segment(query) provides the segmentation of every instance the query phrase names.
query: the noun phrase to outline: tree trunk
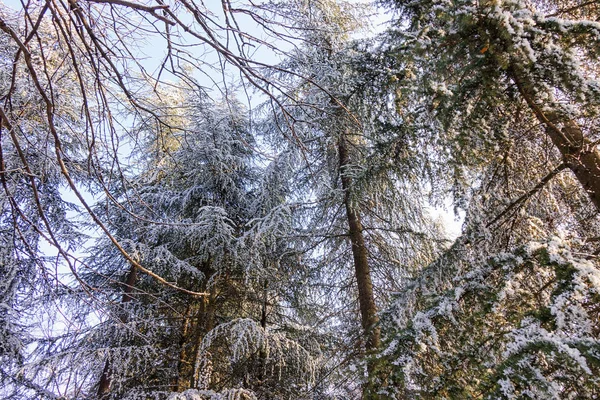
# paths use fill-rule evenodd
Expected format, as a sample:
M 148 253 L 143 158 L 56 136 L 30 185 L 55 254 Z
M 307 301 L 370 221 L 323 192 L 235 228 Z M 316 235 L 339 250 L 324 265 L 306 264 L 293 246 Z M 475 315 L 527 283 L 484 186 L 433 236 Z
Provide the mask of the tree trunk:
M 265 279 L 263 285 L 263 296 L 261 310 L 261 315 L 260 324 L 262 328 L 266 333 L 267 326 L 268 310 L 268 281 L 269 280 Z M 258 382 L 261 386 L 265 380 L 267 369 L 267 346 L 263 343 L 260 350 L 259 355 L 259 365 Z
M 198 359 L 201 355 L 201 343 L 207 333 L 213 329 L 215 320 L 217 287 L 215 282 L 209 289 L 207 284 L 208 278 L 214 273 L 210 259 L 202 263 L 200 270 L 204 274 L 206 281 L 202 284 L 201 289 L 204 292 L 209 292 L 208 296 L 204 296 L 200 299 L 190 299 L 183 326 L 183 330 L 180 345 L 179 357 L 177 369 L 177 377 L 176 392 L 182 392 L 191 388 L 197 388 L 204 383 L 199 381 L 201 371 L 197 370 Z
M 358 297 L 366 352 L 370 353 L 378 349 L 380 345 L 380 328 L 378 324 L 377 308 L 375 302 L 368 258 L 368 253 L 363 234 L 363 229 L 358 204 L 352 204 L 352 179 L 348 174 L 347 167 L 350 163 L 348 151 L 348 135 L 343 133 L 338 142 L 339 161 L 341 182 L 344 193 L 344 203 L 346 210 L 350 238 L 358 290 Z M 377 392 L 378 383 L 375 360 L 367 360 L 368 381 L 363 385 L 362 399 L 379 399 Z
M 359 295 L 359 302 L 362 326 L 364 331 L 365 339 L 365 347 L 367 351 L 376 350 L 380 344 L 380 329 L 377 325 L 378 321 L 377 310 L 375 303 L 368 259 L 368 254 L 363 235 L 363 231 L 360 214 L 357 205 L 353 205 L 351 196 L 352 188 L 352 179 L 347 173 L 346 168 L 349 164 L 348 145 L 346 136 L 342 135 L 338 144 L 340 171 L 342 186 L 345 193 L 344 201 L 347 217 L 349 229 L 349 236 L 352 246 L 352 250 L 356 277 Z
M 97 394 L 99 399 L 103 399 L 107 398 L 110 391 L 110 387 L 112 378 L 111 375 L 112 375 L 110 359 L 107 359 L 100 379 Z M 137 268 L 133 265 L 131 265 L 125 282 L 125 286 L 121 302 L 122 306 L 132 300 L 132 296 L 131 296 L 137 280 Z M 127 323 L 128 319 L 128 314 L 124 311 L 119 317 L 119 320 L 123 323 Z
M 193 342 L 193 338 L 196 332 L 197 327 L 195 323 L 196 319 L 195 317 L 199 311 L 199 307 L 197 302 L 190 302 L 187 306 L 184 316 L 183 327 L 179 344 L 179 358 L 177 368 L 177 376 L 173 391 L 177 392 L 182 392 L 189 388 L 190 377 L 192 373 L 193 366 L 192 361 L 193 355 L 189 354 L 193 352 L 190 347 Z
M 536 102 L 535 93 L 531 83 L 525 81 L 515 69 L 510 69 L 509 74 L 517 86 L 519 91 L 540 123 L 544 125 L 547 135 L 562 155 L 564 162 L 572 171 L 586 192 L 598 211 L 600 211 L 600 153 L 593 142 L 586 137 L 578 124 L 574 121 L 561 115 L 555 111 L 545 112 Z
M 205 335 L 211 331 L 215 326 L 216 301 L 217 293 L 216 283 L 214 283 L 209 290 L 209 297 L 206 296 L 201 299 L 200 311 L 198 317 L 198 321 L 196 330 L 197 334 L 193 342 L 194 347 L 192 363 L 192 375 L 189 380 L 190 388 L 208 389 L 208 387 L 204 387 L 208 382 L 201 380 L 201 366 L 198 362 L 202 349 L 201 345 Z

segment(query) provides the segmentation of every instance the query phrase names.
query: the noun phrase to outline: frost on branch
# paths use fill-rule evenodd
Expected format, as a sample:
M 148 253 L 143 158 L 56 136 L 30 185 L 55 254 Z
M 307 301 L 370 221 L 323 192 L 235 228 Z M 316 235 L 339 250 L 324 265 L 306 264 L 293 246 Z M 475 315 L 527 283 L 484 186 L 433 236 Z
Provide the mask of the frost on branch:
M 386 316 L 386 324 L 391 327 L 387 347 L 381 355 L 390 368 L 388 393 L 412 394 L 424 399 L 454 396 L 465 398 L 480 394 L 482 398 L 591 399 L 600 396 L 600 311 L 597 305 L 600 300 L 600 269 L 597 261 L 574 256 L 567 242 L 554 238 L 546 243 L 534 242 L 508 253 L 499 253 L 455 279 L 450 287 L 434 292 L 421 292 L 412 301 L 406 302 L 414 293 L 404 293 Z M 412 309 L 407 312 L 403 307 L 412 303 Z
M 293 340 L 283 330 L 279 331 L 272 327 L 263 328 L 256 321 L 246 318 L 240 318 L 217 326 L 204 337 L 196 362 L 196 372 L 201 374 L 204 369 L 200 367 L 210 359 L 212 372 L 210 379 L 212 385 L 220 386 L 221 380 L 238 385 L 271 379 L 280 384 L 302 385 L 314 381 L 320 358 L 301 345 L 299 340 Z M 291 378 L 291 382 L 287 382 L 287 378 Z
M 173 394 L 166 400 L 256 400 L 257 398 L 252 391 L 244 389 L 230 389 L 224 390 L 218 393 L 211 390 L 201 390 L 189 389 L 182 393 Z
M 1 243 L 5 241 L 0 239 L 0 244 L 7 246 L 0 248 L 0 274 L 2 278 L 0 282 L 0 359 L 17 356 L 22 346 L 21 341 L 17 333 L 18 329 L 17 322 L 17 311 L 14 306 L 15 294 L 19 281 L 17 264 L 11 259 L 12 255 L 8 250 L 9 248 L 6 243 Z

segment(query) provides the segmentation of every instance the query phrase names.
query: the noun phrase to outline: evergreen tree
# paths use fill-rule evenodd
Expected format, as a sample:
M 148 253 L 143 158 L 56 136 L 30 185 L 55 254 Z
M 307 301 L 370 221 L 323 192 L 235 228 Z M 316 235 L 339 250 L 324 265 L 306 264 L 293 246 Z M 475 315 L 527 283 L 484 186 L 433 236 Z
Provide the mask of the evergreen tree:
M 381 0 L 393 13 L 390 28 L 377 37 L 358 39 L 368 7 L 336 0 L 264 2 L 163 1 L 140 3 L 118 0 L 23 3 L 19 13 L 0 5 L 0 397 L 11 399 L 101 398 L 106 399 L 499 398 L 598 398 L 598 338 L 600 154 L 596 148 L 600 93 L 597 43 L 600 31 L 597 3 L 574 0 Z M 462 234 L 451 247 L 427 210 L 450 201 L 466 214 Z M 266 102 L 256 111 L 238 101 L 242 92 L 255 89 Z M 163 58 L 143 60 L 147 42 L 164 48 Z M 272 65 L 266 53 L 277 56 Z
M 412 103 L 412 108 L 420 100 L 425 100 L 427 105 L 422 111 L 431 118 L 426 127 L 443 146 L 451 149 L 459 165 L 471 165 L 479 160 L 488 160 L 504 148 L 515 136 L 512 126 L 535 117 L 538 145 L 542 146 L 549 141 L 566 166 L 571 170 L 597 207 L 596 195 L 598 155 L 595 146 L 596 137 L 592 127 L 597 122 L 599 93 L 597 76 L 598 56 L 594 38 L 598 38 L 597 9 L 593 4 L 575 4 L 566 7 L 564 1 L 452 1 L 386 2 L 397 12 L 396 29 L 390 30 L 386 53 L 395 60 L 399 76 L 397 101 Z M 456 180 L 462 180 L 458 173 Z
M 106 243 L 95 254 L 101 276 L 122 276 L 125 271 L 122 301 L 110 312 L 112 318 L 96 328 L 97 335 L 114 330 L 104 350 L 108 360 L 99 384 L 99 395 L 119 398 L 152 395 L 160 397 L 170 391 L 182 392 L 190 388 L 221 390 L 239 386 L 275 398 L 289 396 L 305 389 L 316 373 L 319 351 L 305 331 L 302 338 L 290 324 L 294 319 L 279 310 L 286 300 L 283 284 L 295 273 L 294 249 L 280 237 L 287 233 L 290 216 L 285 204 L 285 191 L 269 173 L 259 178 L 253 149 L 255 145 L 243 107 L 232 99 L 219 106 L 208 106 L 196 100 L 170 108 L 185 109 L 190 128 L 160 132 L 152 147 L 166 143 L 172 144 L 137 181 L 134 190 L 125 195 L 129 204 L 128 211 L 112 206 L 105 211 L 117 237 L 143 264 L 189 293 L 181 293 L 158 285 L 152 280 L 136 276 L 135 268 L 126 266 Z
M 588 301 L 594 296 L 597 271 L 594 240 L 598 228 L 597 207 L 593 186 L 595 148 L 593 131 L 585 128 L 597 118 L 596 55 L 583 38 L 595 32 L 594 23 L 587 20 L 595 9 L 585 4 L 566 7 L 562 3 L 513 1 L 481 2 L 394 2 L 399 12 L 398 27 L 390 33 L 385 49 L 398 71 L 396 103 L 437 146 L 437 152 L 453 169 L 437 174 L 455 189 L 455 198 L 467 207 L 467 215 L 462 238 L 443 256 L 407 285 L 385 318 L 386 344 L 381 356 L 390 361 L 387 389 L 381 389 L 390 396 L 429 398 L 596 398 L 595 366 L 598 341 L 595 310 Z M 414 107 L 418 98 L 425 107 Z
M 283 65 L 284 70 L 293 70 L 299 77 L 286 86 L 294 87 L 281 101 L 285 106 L 282 113 L 275 115 L 265 129 L 277 138 L 282 134 L 288 139 L 287 146 L 297 153 L 302 165 L 293 178 L 297 185 L 302 184 L 306 213 L 303 232 L 314 237 L 310 249 L 321 270 L 319 278 L 336 287 L 346 287 L 356 281 L 355 292 L 339 291 L 344 297 L 337 306 L 352 319 L 344 324 L 356 324 L 346 310 L 347 304 L 358 303 L 361 328 L 357 335 L 359 352 L 371 353 L 379 347 L 378 309 L 388 301 L 389 291 L 400 288 L 404 279 L 429 262 L 443 243 L 442 236 L 427 214 L 424 187 L 415 183 L 426 170 L 420 162 L 425 154 L 409 151 L 417 140 L 410 130 L 403 130 L 394 108 L 382 94 L 378 85 L 384 74 L 369 68 L 374 64 L 373 57 L 365 48 L 373 43 L 352 42 L 348 37 L 357 25 L 352 7 L 344 9 L 331 2 L 320 2 L 309 5 L 300 2 L 298 8 L 302 14 L 298 19 L 311 28 L 305 41 L 310 44 L 295 52 Z M 369 375 L 376 375 L 376 364 L 373 360 L 366 362 Z M 377 396 L 371 386 L 364 386 L 364 397 Z M 362 378 L 353 376 L 355 386 Z

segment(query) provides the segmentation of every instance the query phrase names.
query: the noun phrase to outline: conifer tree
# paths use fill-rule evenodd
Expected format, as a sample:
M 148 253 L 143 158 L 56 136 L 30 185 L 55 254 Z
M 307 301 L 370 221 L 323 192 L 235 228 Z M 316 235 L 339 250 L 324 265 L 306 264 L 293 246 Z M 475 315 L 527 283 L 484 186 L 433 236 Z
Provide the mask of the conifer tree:
M 385 344 L 382 356 L 390 362 L 388 388 L 380 389 L 389 396 L 431 398 L 522 398 L 595 398 L 598 335 L 595 309 L 588 300 L 595 297 L 598 269 L 594 239 L 598 230 L 597 206 L 593 187 L 594 163 L 586 164 L 595 157 L 594 132 L 587 128 L 597 117 L 597 57 L 583 38 L 595 34 L 595 23 L 587 20 L 596 10 L 588 4 L 566 6 L 561 2 L 509 1 L 471 2 L 401 2 L 389 2 L 399 11 L 396 29 L 390 31 L 386 48 L 398 74 L 396 103 L 437 147 L 437 152 L 452 168 L 439 177 L 455 188 L 455 199 L 466 205 L 467 214 L 462 236 L 449 251 L 408 284 L 384 318 Z M 423 106 L 415 106 L 417 98 Z
M 316 374 L 318 352 L 309 336 L 299 337 L 287 324 L 293 319 L 279 313 L 278 308 L 285 299 L 282 285 L 295 271 L 292 248 L 277 236 L 286 234 L 290 217 L 285 204 L 285 195 L 271 174 L 259 179 L 253 151 L 255 144 L 242 106 L 232 99 L 216 107 L 193 100 L 176 107 L 172 103 L 168 109 L 184 110 L 189 126 L 159 132 L 151 147 L 170 143 L 168 150 L 162 149 L 153 165 L 141 175 L 133 191 L 126 194 L 134 211 L 124 212 L 118 208 L 107 209 L 107 218 L 113 220 L 115 233 L 148 266 L 190 293 L 203 293 L 199 296 L 167 290 L 142 277 L 132 280 L 135 270 L 114 259 L 110 247 L 102 246 L 96 256 L 103 264 L 112 259 L 111 267 L 103 275 L 116 275 L 115 266 L 126 273 L 123 298 L 114 311 L 115 317 L 96 329 L 99 334 L 108 329 L 116 331 L 104 350 L 107 360 L 98 388 L 99 397 L 122 398 L 145 394 L 159 397 L 170 391 L 183 392 L 188 389 L 219 390 L 241 386 L 260 395 L 290 393 L 303 390 Z M 144 380 L 132 375 L 136 370 L 145 371 Z M 280 388 L 276 387 L 293 376 L 295 380 Z M 123 356 L 120 350 L 123 346 L 131 349 Z M 143 334 L 145 344 L 135 337 Z M 128 317 L 117 317 L 122 312 Z
M 426 0 L 413 2 L 397 1 L 385 2 L 397 11 L 396 28 L 392 30 L 388 39 L 387 54 L 397 61 L 396 67 L 399 74 L 397 101 L 415 102 L 426 98 L 427 109 L 422 110 L 436 123 L 428 123 L 429 132 L 439 134 L 438 139 L 453 151 L 459 163 L 468 164 L 495 155 L 511 138 L 510 126 L 533 116 L 539 125 L 537 129 L 540 146 L 548 139 L 572 172 L 598 208 L 597 195 L 599 156 L 595 146 L 596 134 L 592 127 L 597 123 L 599 98 L 597 49 L 594 44 L 598 36 L 597 9 L 594 4 L 573 3 L 570 7 L 562 1 L 541 1 L 529 0 L 472 2 L 468 0 L 452 2 Z
M 356 27 L 355 10 L 339 8 L 334 2 L 319 2 L 310 5 L 300 2 L 301 20 L 305 26 L 313 27 L 305 40 L 310 44 L 292 54 L 282 67 L 306 78 L 292 79 L 295 89 L 287 94 L 285 112 L 276 115 L 266 128 L 273 135 L 285 134 L 288 144 L 303 162 L 293 179 L 304 184 L 306 208 L 306 222 L 324 256 L 319 257 L 322 268 L 334 268 L 330 279 L 337 285 L 345 286 L 347 281 L 356 282 L 356 291 L 341 303 L 357 301 L 360 316 L 359 349 L 369 354 L 378 349 L 380 342 L 380 329 L 378 325 L 378 308 L 386 303 L 389 288 L 399 287 L 403 279 L 431 260 L 443 240 L 434 223 L 429 219 L 425 210 L 424 193 L 414 179 L 426 171 L 419 163 L 422 152 L 409 153 L 415 138 L 399 124 L 394 106 L 380 96 L 378 84 L 384 74 L 368 69 L 374 64 L 365 48 L 373 43 L 353 42 L 348 36 Z M 363 386 L 363 397 L 368 398 L 377 396 L 374 386 Z M 369 375 L 376 376 L 376 363 L 371 360 L 366 363 Z

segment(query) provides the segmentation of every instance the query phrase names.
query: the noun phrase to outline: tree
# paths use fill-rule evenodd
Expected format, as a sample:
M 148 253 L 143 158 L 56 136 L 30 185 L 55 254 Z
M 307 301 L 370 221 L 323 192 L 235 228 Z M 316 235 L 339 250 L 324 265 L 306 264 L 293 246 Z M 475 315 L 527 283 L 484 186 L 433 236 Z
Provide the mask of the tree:
M 50 397 L 53 390 L 75 396 L 83 390 L 76 385 L 93 379 L 87 375 L 65 389 L 55 376 L 69 376 L 68 357 L 30 369 L 34 377 L 23 377 L 23 357 L 16 351 L 21 345 L 46 342 L 27 358 L 38 361 L 40 354 L 55 355 L 56 348 L 62 346 L 74 354 L 74 346 L 80 345 L 74 365 L 83 365 L 85 358 L 91 370 L 96 371 L 94 348 L 84 346 L 86 339 L 102 343 L 104 339 L 87 319 L 91 309 L 78 302 L 105 302 L 117 308 L 111 315 L 117 324 L 151 329 L 145 320 L 133 321 L 129 311 L 141 305 L 131 300 L 139 282 L 147 283 L 142 275 L 151 277 L 161 284 L 184 293 L 202 296 L 170 282 L 174 271 L 164 270 L 167 279 L 146 266 L 166 267 L 140 258 L 144 251 L 165 254 L 147 246 L 133 229 L 140 224 L 136 217 L 146 210 L 136 201 L 149 194 L 137 192 L 136 166 L 129 168 L 123 154 L 145 139 L 137 129 L 139 119 L 163 132 L 184 129 L 168 115 L 161 115 L 164 94 L 157 89 L 169 79 L 179 78 L 178 84 L 188 90 L 193 89 L 205 96 L 207 91 L 192 76 L 190 66 L 200 67 L 210 80 L 235 69 L 247 82 L 268 94 L 266 87 L 274 83 L 265 81 L 263 71 L 269 66 L 248 57 L 248 49 L 259 43 L 269 48 L 269 42 L 243 33 L 236 27 L 241 16 L 254 17 L 269 34 L 283 38 L 278 21 L 276 4 L 262 7 L 233 7 L 227 1 L 221 5 L 225 26 L 211 18 L 211 11 L 201 2 L 144 5 L 120 2 L 24 4 L 20 15 L 3 6 L 0 18 L 3 45 L 2 63 L 8 67 L 2 70 L 1 149 L 2 208 L 8 241 L 7 279 L 3 284 L 7 337 L 15 337 L 5 354 L 19 360 L 1 377 L 12 385 L 23 385 L 27 397 L 33 393 Z M 33 304 L 61 312 L 60 307 L 50 307 L 45 296 L 52 295 L 61 300 L 70 298 L 75 324 L 69 324 L 68 341 L 61 336 L 41 339 L 29 338 L 19 326 L 17 299 L 24 297 L 29 291 L 35 292 Z M 114 262 L 119 252 L 126 261 L 128 274 L 103 275 L 104 269 L 115 265 L 98 265 L 91 261 L 83 263 L 76 253 L 88 232 L 95 225 L 114 247 L 97 260 Z M 145 34 L 162 40 L 165 46 L 165 58 L 154 73 L 149 73 L 134 43 Z M 119 221 L 124 224 L 132 218 L 138 223 L 116 228 L 108 210 L 113 206 L 125 213 Z M 44 258 L 38 246 L 45 241 L 54 247 L 63 261 Z M 92 227 L 71 223 L 73 210 L 84 211 L 93 222 Z M 81 287 L 77 288 L 56 271 L 55 265 L 65 263 Z M 95 208 L 86 197 L 88 193 L 106 196 L 108 206 Z M 219 208 L 206 217 L 214 222 L 220 218 L 226 232 L 231 223 Z M 132 341 L 144 339 L 130 330 L 119 351 L 123 352 Z M 208 67 L 214 63 L 205 55 L 209 48 L 220 65 L 214 70 Z M 46 368 L 67 371 L 66 375 L 38 373 Z M 170 144 L 160 143 L 156 149 L 162 153 L 173 151 Z M 152 365 L 152 349 L 146 345 L 148 358 L 139 367 Z M 77 199 L 78 207 L 66 201 L 68 191 Z M 203 57 L 196 57 L 189 51 L 191 39 L 197 51 Z M 222 200 L 235 208 L 239 198 Z M 146 304 L 145 317 L 154 313 L 153 306 Z M 224 82 L 219 88 L 227 95 L 230 87 Z M 134 238 L 141 240 L 142 247 L 132 246 Z M 126 289 L 98 292 L 111 286 Z M 153 225 L 156 216 L 151 214 L 146 222 Z M 107 374 L 101 387 L 110 387 Z M 107 373 L 113 368 L 108 362 L 104 367 Z M 172 258 L 176 267 L 186 267 Z M 15 389 L 14 396 L 22 395 L 20 389 Z
M 296 88 L 285 95 L 294 102 L 289 104 L 282 98 L 286 113 L 277 114 L 267 128 L 275 135 L 284 134 L 304 162 L 293 179 L 304 184 L 307 233 L 319 240 L 308 249 L 318 248 L 313 256 L 321 259 L 322 270 L 328 264 L 336 266 L 329 279 L 334 285 L 345 287 L 356 280 L 356 290 L 341 305 L 357 301 L 362 329 L 358 348 L 371 354 L 379 347 L 378 304 L 386 304 L 389 288 L 400 287 L 402 279 L 430 261 L 443 241 L 442 236 L 425 211 L 424 193 L 416 184 L 416 177 L 424 173 L 420 160 L 423 154 L 409 151 L 417 139 L 401 126 L 394 107 L 381 92 L 380 81 L 383 74 L 369 69 L 372 56 L 364 49 L 373 43 L 351 42 L 348 37 L 356 25 L 351 8 L 347 11 L 330 2 L 319 2 L 304 11 L 304 26 L 312 27 L 304 40 L 311 45 L 299 49 L 283 67 L 309 79 L 294 79 Z M 375 375 L 375 361 L 367 361 L 369 375 Z M 372 387 L 365 386 L 363 396 L 376 396 Z M 289 129 L 282 123 L 286 118 L 293 121 Z
M 135 119 L 152 115 L 158 125 L 169 126 L 155 111 L 154 103 L 160 103 L 160 94 L 152 90 L 165 79 L 179 78 L 182 85 L 206 93 L 189 72 L 191 65 L 199 68 L 225 93 L 229 90 L 226 81 L 219 87 L 211 70 L 218 75 L 227 73 L 230 68 L 236 69 L 248 83 L 268 94 L 266 87 L 275 83 L 265 80 L 262 69 L 268 69 L 268 65 L 249 59 L 246 49 L 260 43 L 269 48 L 268 42 L 239 32 L 237 15 L 248 15 L 258 21 L 272 36 L 279 33 L 268 24 L 277 25 L 277 19 L 271 20 L 267 17 L 277 13 L 277 7 L 235 8 L 224 2 L 221 7 L 225 23 L 224 27 L 210 17 L 211 11 L 202 3 L 188 2 L 148 6 L 125 2 L 91 2 L 80 4 L 76 2 L 46 3 L 40 7 L 30 4 L 24 5 L 21 17 L 7 10 L 0 21 L 6 44 L 6 62 L 10 61 L 3 94 L 2 125 L 9 132 L 10 142 L 20 155 L 20 164 L 10 168 L 31 174 L 27 152 L 23 151 L 26 140 L 15 131 L 27 132 L 33 127 L 27 125 L 35 120 L 49 134 L 48 138 L 29 145 L 43 151 L 56 166 L 59 176 L 89 216 L 110 239 L 110 234 L 85 197 L 81 185 L 91 192 L 98 188 L 111 194 L 113 183 L 117 189 L 126 181 L 124 161 L 119 157 L 124 148 L 137 138 L 118 117 L 123 112 Z M 151 74 L 141 62 L 134 43 L 142 31 L 164 43 L 166 55 L 156 72 Z M 69 253 L 53 237 L 53 225 L 46 222 L 42 230 L 48 231 L 50 245 L 58 249 L 64 259 L 69 260 Z M 216 70 L 210 68 L 212 61 L 196 58 L 188 49 L 192 46 L 198 48 L 198 54 L 205 54 L 209 49 L 221 64 Z M 159 276 L 139 265 L 112 236 L 113 245 L 139 270 L 161 281 Z M 38 190 L 34 177 L 28 177 L 32 193 Z M 45 213 L 41 206 L 37 206 L 43 222 Z M 32 103 L 26 100 L 29 96 L 36 101 Z M 183 22 L 190 17 L 193 23 Z
M 370 39 L 354 39 L 367 8 L 332 0 L 255 3 L 176 0 L 136 3 L 121 0 L 26 3 L 19 12 L 0 10 L 0 241 L 0 393 L 6 398 L 225 398 L 256 399 L 299 398 L 479 397 L 596 398 L 598 370 L 598 191 L 600 187 L 596 126 L 599 111 L 597 6 L 592 2 L 541 0 L 383 1 L 396 12 L 389 31 Z M 427 210 L 450 199 L 466 213 L 463 235 L 450 247 Z M 146 40 L 165 53 L 145 60 Z M 253 90 L 266 102 L 256 111 L 248 93 Z M 274 63 L 265 62 L 265 50 L 276 56 Z M 249 21 L 259 30 L 245 29 Z
M 395 29 L 388 38 L 387 54 L 392 55 L 398 75 L 396 103 L 437 145 L 438 152 L 452 167 L 451 174 L 439 175 L 455 187 L 455 198 L 468 205 L 463 235 L 445 255 L 427 268 L 403 292 L 385 318 L 386 346 L 381 355 L 389 361 L 389 388 L 381 390 L 391 396 L 513 398 L 593 398 L 596 385 L 592 366 L 599 362 L 594 352 L 598 342 L 593 302 L 589 304 L 597 270 L 594 240 L 598 227 L 597 208 L 593 186 L 595 148 L 593 132 L 584 128 L 597 118 L 597 58 L 581 39 L 596 29 L 586 20 L 595 9 L 586 4 L 570 7 L 551 2 L 483 2 L 478 4 L 466 2 L 395 2 L 404 29 Z M 425 104 L 416 114 L 414 104 L 418 98 Z M 570 21 L 558 17 L 570 15 Z M 590 295 L 574 294 L 579 290 Z
M 526 395 L 535 398 L 593 398 L 596 385 L 592 369 L 598 360 L 594 352 L 599 340 L 595 324 L 594 289 L 597 270 L 594 242 L 588 240 L 598 229 L 598 219 L 589 217 L 597 212 L 578 182 L 563 166 L 538 179 L 531 179 L 541 161 L 536 132 L 530 132 L 514 142 L 511 150 L 499 156 L 482 171 L 480 186 L 473 190 L 463 234 L 447 252 L 424 270 L 406 286 L 383 318 L 385 344 L 381 354 L 388 364 L 388 387 L 381 390 L 391 396 L 433 398 L 447 397 L 518 398 Z
M 566 243 L 556 238 L 548 243 L 531 243 L 510 253 L 504 252 L 491 257 L 480 265 L 464 265 L 465 273 L 454 278 L 454 283 L 444 290 L 428 291 L 426 279 L 439 272 L 433 270 L 448 268 L 448 258 L 440 260 L 411 285 L 388 314 L 393 338 L 383 353 L 392 364 L 402 366 L 390 369 L 388 396 L 430 398 L 465 398 L 477 396 L 483 398 L 591 398 L 597 397 L 598 339 L 596 287 L 598 268 L 595 262 L 574 257 Z M 456 247 L 454 267 L 458 267 L 464 248 Z
M 171 391 L 182 392 L 190 388 L 222 390 L 241 386 L 260 395 L 278 396 L 303 390 L 317 372 L 319 352 L 306 330 L 301 338 L 289 324 L 294 316 L 282 314 L 280 308 L 286 296 L 281 285 L 295 273 L 294 250 L 279 237 L 286 232 L 289 217 L 280 188 L 272 175 L 259 176 L 253 151 L 254 144 L 243 107 L 232 99 L 217 107 L 192 99 L 177 107 L 172 103 L 168 109 L 184 110 L 190 126 L 178 130 L 161 133 L 153 144 L 171 143 L 170 150 L 165 152 L 138 179 L 134 193 L 124 194 L 135 213 L 111 207 L 104 211 L 114 233 L 142 261 L 178 287 L 205 295 L 196 298 L 157 286 L 152 280 L 138 278 L 130 282 L 133 270 L 108 244 L 102 245 L 95 254 L 101 276 L 121 276 L 127 271 L 126 283 L 123 296 L 116 309 L 108 311 L 112 317 L 94 330 L 100 337 L 107 331 L 115 332 L 103 346 L 107 361 L 98 389 L 100 397 L 162 396 Z M 101 287 L 111 283 L 103 279 L 94 286 Z M 295 378 L 287 385 L 276 387 L 291 377 Z
M 544 1 L 485 1 L 476 4 L 470 1 L 446 2 L 430 1 L 408 2 L 386 2 L 400 13 L 396 24 L 405 24 L 409 28 L 396 30 L 389 40 L 388 53 L 401 59 L 403 82 L 399 86 L 401 92 L 408 95 L 409 87 L 418 87 L 418 93 L 429 99 L 429 113 L 440 124 L 431 131 L 441 132 L 441 139 L 448 142 L 461 160 L 467 163 L 488 155 L 510 138 L 509 125 L 523 118 L 536 117 L 541 144 L 547 136 L 566 165 L 575 175 L 597 208 L 598 159 L 593 128 L 598 116 L 597 50 L 592 44 L 598 33 L 597 10 L 594 4 L 575 4 L 566 7 L 564 2 Z

